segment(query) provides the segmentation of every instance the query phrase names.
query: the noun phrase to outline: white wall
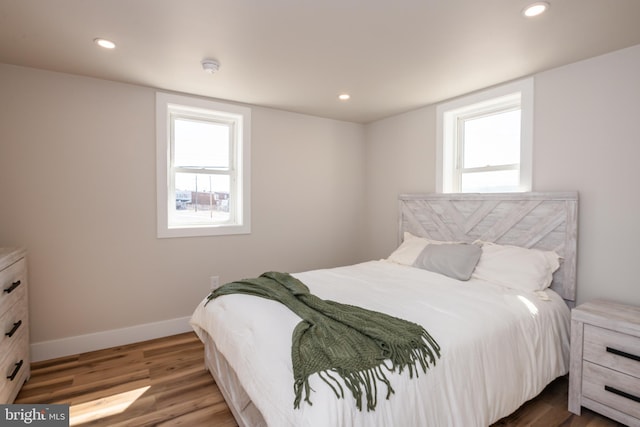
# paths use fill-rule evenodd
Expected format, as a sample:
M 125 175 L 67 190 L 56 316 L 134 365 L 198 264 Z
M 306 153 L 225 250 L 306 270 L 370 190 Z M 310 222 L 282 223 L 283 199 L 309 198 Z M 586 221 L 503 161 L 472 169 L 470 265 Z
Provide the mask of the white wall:
M 369 231 L 366 235 L 368 251 L 364 258 L 373 259 L 386 257 L 397 246 L 398 240 L 398 194 L 405 193 L 434 192 L 435 188 L 435 154 L 436 112 L 435 107 L 428 107 L 372 123 L 366 125 L 367 157 L 366 167 L 367 197 L 367 226 Z
M 252 233 L 248 235 L 165 239 L 156 239 L 155 150 L 155 91 L 149 88 L 0 64 L 0 196 L 0 246 L 26 246 L 29 258 L 31 326 L 32 342 L 38 343 L 187 317 L 209 290 L 209 275 L 219 275 L 221 282 L 255 276 L 267 270 L 296 271 L 347 264 L 361 260 L 364 205 L 364 126 L 263 108 L 252 108 Z
M 536 75 L 535 103 L 534 188 L 541 191 L 575 189 L 579 192 L 578 300 L 584 301 L 599 297 L 640 305 L 640 283 L 637 278 L 640 234 L 640 45 Z
M 640 168 L 637 163 L 640 156 L 640 45 L 535 75 L 534 150 L 533 191 L 575 190 L 579 192 L 578 303 L 599 297 L 640 305 L 640 286 L 637 281 L 638 243 L 640 236 Z M 367 125 L 367 207 L 370 212 L 368 258 L 384 258 L 396 247 L 397 207 L 388 200 L 402 192 L 435 191 L 435 107 L 430 106 Z

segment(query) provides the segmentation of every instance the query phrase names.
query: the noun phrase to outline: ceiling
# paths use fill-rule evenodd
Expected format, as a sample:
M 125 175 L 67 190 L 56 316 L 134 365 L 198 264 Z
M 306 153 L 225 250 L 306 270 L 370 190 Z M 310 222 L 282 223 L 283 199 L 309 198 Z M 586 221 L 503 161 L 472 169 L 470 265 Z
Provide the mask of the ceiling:
M 489 86 L 640 43 L 640 0 L 547 0 L 552 6 L 546 14 L 529 20 L 520 15 L 523 7 L 534 0 L 48 0 L 0 0 L 0 62 L 147 86 L 355 122 L 366 123 Z M 213 75 L 203 72 L 200 62 L 205 57 L 219 60 L 220 70 Z M 115 50 L 100 49 L 92 42 L 98 36 L 118 43 Z M 339 101 L 337 96 L 345 91 L 352 95 L 350 101 Z

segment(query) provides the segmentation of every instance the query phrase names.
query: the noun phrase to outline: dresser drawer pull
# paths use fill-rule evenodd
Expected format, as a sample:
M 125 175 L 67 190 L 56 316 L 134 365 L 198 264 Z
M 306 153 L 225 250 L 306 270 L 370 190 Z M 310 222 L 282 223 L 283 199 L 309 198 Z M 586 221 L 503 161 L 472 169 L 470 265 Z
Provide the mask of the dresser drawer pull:
M 11 283 L 13 284 L 9 287 L 4 289 L 4 292 L 8 294 L 9 293 L 10 293 L 17 288 L 21 284 L 21 280 L 18 280 L 18 281 Z
M 18 320 L 20 321 L 14 323 L 12 328 L 9 332 L 5 333 L 6 336 L 11 337 L 12 337 L 21 325 L 22 324 L 22 320 Z
M 14 380 L 22 366 L 24 362 L 24 360 L 21 360 L 17 363 L 15 363 L 15 367 L 11 375 L 5 377 L 11 381 L 13 381 Z
M 606 347 L 606 351 L 613 354 L 634 360 L 640 362 L 640 356 L 629 353 L 609 347 Z
M 617 389 L 613 387 L 607 386 L 605 385 L 604 389 L 607 391 L 626 398 L 634 401 L 640 403 L 640 397 L 631 394 Z

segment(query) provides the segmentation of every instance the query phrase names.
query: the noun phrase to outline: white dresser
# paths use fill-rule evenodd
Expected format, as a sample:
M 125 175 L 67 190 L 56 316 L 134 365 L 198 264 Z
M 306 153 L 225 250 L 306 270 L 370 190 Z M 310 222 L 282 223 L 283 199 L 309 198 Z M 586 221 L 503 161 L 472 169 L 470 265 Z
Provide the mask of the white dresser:
M 13 403 L 21 387 L 30 375 L 29 337 L 27 275 L 26 262 L 26 254 L 24 250 L 12 248 L 0 248 L 0 330 L 1 334 L 0 339 L 0 404 Z
M 640 308 L 601 300 L 597 300 L 580 305 L 572 311 L 571 338 L 571 356 L 569 386 L 569 411 L 579 415 L 583 406 L 629 426 L 640 427 Z

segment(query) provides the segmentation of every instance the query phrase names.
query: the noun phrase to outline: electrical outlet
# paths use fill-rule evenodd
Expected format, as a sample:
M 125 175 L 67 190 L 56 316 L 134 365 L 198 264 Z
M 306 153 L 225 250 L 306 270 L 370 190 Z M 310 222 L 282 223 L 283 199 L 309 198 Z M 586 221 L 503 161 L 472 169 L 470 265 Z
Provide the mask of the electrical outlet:
M 210 276 L 210 286 L 211 290 L 215 290 L 216 289 L 219 287 L 219 276 Z

